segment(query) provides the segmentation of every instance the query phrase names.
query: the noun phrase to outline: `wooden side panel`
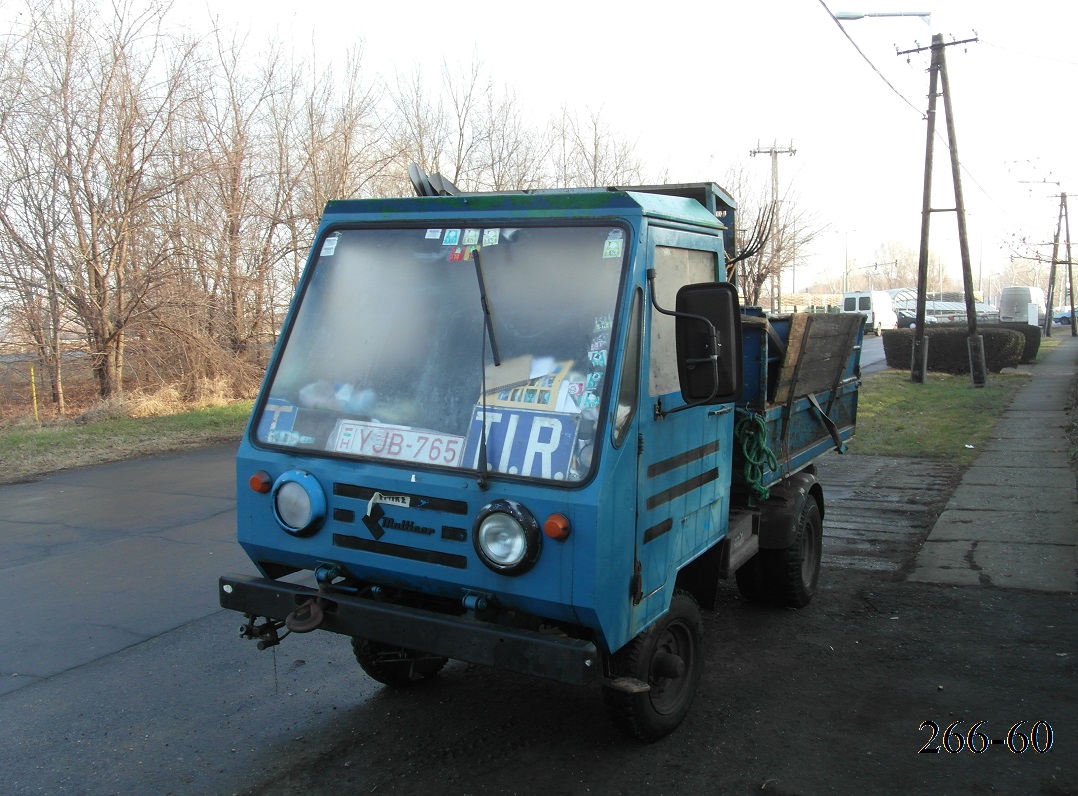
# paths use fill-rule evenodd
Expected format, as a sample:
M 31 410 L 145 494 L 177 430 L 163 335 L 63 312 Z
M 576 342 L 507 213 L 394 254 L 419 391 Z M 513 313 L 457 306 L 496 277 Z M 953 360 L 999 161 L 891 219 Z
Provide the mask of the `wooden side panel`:
M 791 318 L 791 326 L 784 359 L 780 370 L 774 403 L 783 405 L 793 398 L 832 390 L 836 386 L 847 363 L 851 347 L 856 339 L 857 329 L 864 317 L 856 313 L 822 314 L 796 313 Z

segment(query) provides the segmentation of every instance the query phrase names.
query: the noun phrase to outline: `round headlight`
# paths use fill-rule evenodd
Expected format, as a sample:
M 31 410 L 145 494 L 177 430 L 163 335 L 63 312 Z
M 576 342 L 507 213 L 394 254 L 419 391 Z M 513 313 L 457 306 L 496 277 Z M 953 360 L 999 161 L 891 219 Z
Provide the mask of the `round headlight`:
M 526 554 L 527 542 L 524 530 L 518 522 L 508 515 L 499 513 L 489 515 L 481 524 L 479 531 L 479 544 L 484 554 L 491 562 L 503 567 L 516 566 Z
M 308 473 L 296 469 L 285 473 L 277 479 L 272 491 L 274 512 L 278 522 L 285 531 L 295 536 L 304 536 L 312 534 L 320 528 L 326 514 L 326 501 L 324 493 L 315 478 Z
M 474 547 L 485 565 L 496 572 L 508 575 L 519 575 L 529 570 L 537 562 L 541 548 L 541 535 L 538 524 L 531 512 L 514 500 L 496 500 L 484 507 L 477 516 L 472 535 Z

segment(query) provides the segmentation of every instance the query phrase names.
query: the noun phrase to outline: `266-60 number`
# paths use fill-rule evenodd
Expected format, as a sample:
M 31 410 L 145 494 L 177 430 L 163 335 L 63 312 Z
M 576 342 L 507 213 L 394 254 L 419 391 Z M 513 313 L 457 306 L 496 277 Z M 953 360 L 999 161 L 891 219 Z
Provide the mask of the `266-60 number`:
M 920 749 L 918 753 L 939 754 L 941 749 L 952 754 L 957 754 L 965 748 L 976 754 L 981 754 L 994 745 L 1002 746 L 1014 754 L 1023 754 L 1028 748 L 1043 755 L 1052 748 L 1054 741 L 1054 733 L 1050 724 L 1043 720 L 1035 722 L 1030 729 L 1028 735 L 1022 731 L 1022 726 L 1028 722 L 1022 721 L 1011 726 L 1005 738 L 993 739 L 980 729 L 987 721 L 978 721 L 964 734 L 957 728 L 961 721 L 954 722 L 941 731 L 940 725 L 933 721 L 929 720 L 921 723 L 919 730 L 929 729 L 932 735 L 925 745 Z

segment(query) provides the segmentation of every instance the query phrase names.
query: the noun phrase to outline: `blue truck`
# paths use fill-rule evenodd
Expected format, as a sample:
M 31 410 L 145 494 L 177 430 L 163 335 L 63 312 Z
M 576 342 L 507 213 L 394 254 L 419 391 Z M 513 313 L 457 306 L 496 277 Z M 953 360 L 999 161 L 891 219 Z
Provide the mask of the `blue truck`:
M 266 650 L 290 634 L 323 630 L 348 636 L 361 669 L 386 686 L 410 686 L 435 676 L 451 658 L 570 683 L 602 685 L 608 714 L 627 735 L 651 742 L 677 728 L 690 708 L 704 665 L 701 611 L 715 608 L 722 579 L 732 577 L 748 599 L 800 609 L 814 597 L 819 573 L 824 499 L 813 461 L 834 448 L 841 452 L 854 432 L 862 327 L 860 315 L 772 315 L 741 305 L 734 281 L 736 202 L 715 183 L 467 195 L 413 167 L 416 197 L 330 201 L 325 212 L 237 456 L 238 540 L 261 576 L 226 574 L 219 582 L 220 605 L 245 614 L 241 634 Z

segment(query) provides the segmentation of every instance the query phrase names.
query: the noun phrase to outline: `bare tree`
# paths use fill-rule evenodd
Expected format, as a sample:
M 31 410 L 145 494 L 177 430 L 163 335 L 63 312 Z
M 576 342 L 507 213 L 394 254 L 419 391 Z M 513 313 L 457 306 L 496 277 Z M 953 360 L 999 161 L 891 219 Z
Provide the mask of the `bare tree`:
M 476 127 L 476 169 L 475 186 L 477 190 L 506 191 L 535 189 L 543 186 L 545 162 L 552 146 L 542 141 L 538 130 L 525 120 L 520 101 L 507 85 L 498 93 L 492 90 L 486 93 L 485 101 L 479 109 Z
M 21 37 L 23 78 L 20 111 L 11 118 L 4 141 L 8 152 L 39 149 L 38 169 L 31 175 L 48 199 L 37 204 L 39 225 L 21 229 L 28 238 L 22 249 L 49 256 L 39 262 L 40 274 L 55 273 L 56 285 L 64 303 L 77 320 L 91 356 L 99 393 L 103 397 L 122 391 L 126 331 L 136 317 L 148 309 L 147 297 L 165 271 L 170 254 L 139 235 L 156 205 L 175 185 L 175 174 L 167 164 L 168 127 L 187 103 L 193 45 L 166 39 L 161 29 L 165 7 L 154 4 L 136 12 L 130 3 L 117 6 L 111 19 L 100 19 L 96 7 L 77 0 L 71 3 L 44 2 L 32 8 Z
M 441 173 L 446 167 L 446 153 L 451 134 L 450 129 L 451 121 L 440 96 L 427 87 L 421 71 L 417 69 L 409 75 L 397 75 L 391 99 L 394 109 L 394 137 L 399 157 L 396 167 L 399 174 L 406 175 L 409 162 L 415 162 L 427 173 Z
M 768 198 L 770 189 L 760 183 L 752 184 L 740 165 L 728 172 L 726 184 L 738 201 L 740 219 L 754 219 L 752 226 L 738 229 L 739 250 L 737 267 L 739 286 L 744 304 L 759 304 L 766 294 L 765 287 L 795 266 L 802 254 L 822 233 L 824 228 L 815 213 L 801 204 L 795 192 L 790 187 L 776 205 Z
M 639 184 L 643 182 L 643 166 L 635 151 L 635 145 L 616 135 L 600 111 L 588 111 L 584 120 L 564 106 L 560 114 L 550 122 L 548 136 L 553 142 L 550 152 L 554 183 L 559 187 L 592 187 Z
M 14 40 L 5 38 L 0 86 L 0 199 L 0 290 L 7 299 L 7 315 L 16 322 L 22 338 L 29 342 L 45 372 L 53 403 L 59 416 L 65 413 L 62 371 L 63 353 L 61 336 L 68 318 L 63 302 L 59 275 L 64 255 L 60 232 L 67 214 L 57 200 L 61 173 L 39 145 L 49 120 L 34 112 L 36 88 L 30 84 L 30 48 L 24 45 L 25 33 Z

